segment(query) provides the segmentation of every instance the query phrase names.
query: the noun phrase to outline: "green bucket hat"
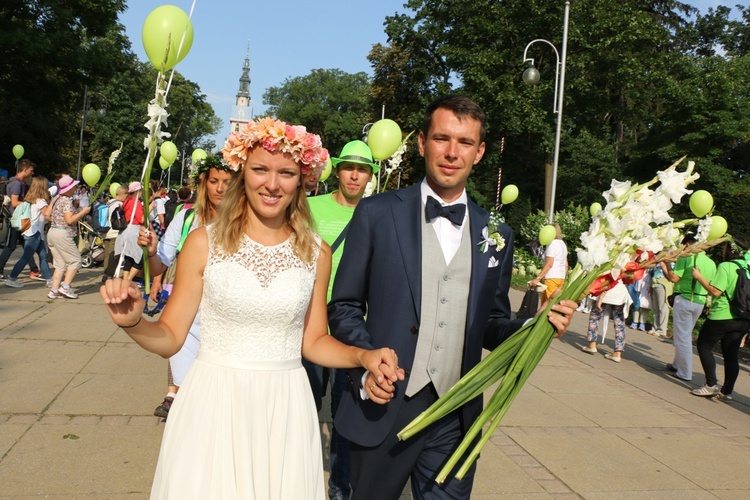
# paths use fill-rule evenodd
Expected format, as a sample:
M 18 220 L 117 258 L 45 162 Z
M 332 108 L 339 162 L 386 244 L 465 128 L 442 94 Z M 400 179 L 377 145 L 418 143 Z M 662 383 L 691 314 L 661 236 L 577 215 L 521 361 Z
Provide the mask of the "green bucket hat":
M 373 174 L 379 172 L 380 166 L 374 162 L 370 147 L 364 142 L 359 140 L 355 140 L 349 142 L 343 147 L 339 158 L 331 158 L 332 164 L 335 168 L 340 163 L 356 163 L 371 166 Z

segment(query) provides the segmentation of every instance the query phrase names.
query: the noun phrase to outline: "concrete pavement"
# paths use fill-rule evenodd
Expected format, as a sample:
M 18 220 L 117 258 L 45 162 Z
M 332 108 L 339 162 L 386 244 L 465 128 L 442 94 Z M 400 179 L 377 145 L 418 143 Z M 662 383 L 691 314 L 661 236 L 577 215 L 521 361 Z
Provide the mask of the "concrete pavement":
M 743 364 L 732 405 L 692 396 L 688 390 L 705 382 L 698 359 L 695 355 L 692 384 L 669 377 L 663 366 L 672 360 L 672 343 L 629 329 L 623 362 L 617 365 L 602 356 L 612 350 L 612 332 L 597 356 L 583 353 L 587 316 L 577 314 L 570 332 L 550 349 L 481 455 L 473 498 L 747 498 L 750 490 L 750 381 L 747 364 Z M 99 269 L 83 270 L 74 284 L 80 293 L 79 300 L 47 300 L 44 283 L 22 280 L 27 286 L 19 291 L 0 285 L 0 498 L 147 498 L 164 424 L 151 413 L 164 396 L 166 361 L 141 349 L 110 322 L 97 294 Z M 321 424 L 324 442 L 328 434 L 328 417 L 323 415 Z M 512 291 L 513 306 L 517 308 L 523 293 Z M 719 358 L 719 380 L 723 372 Z

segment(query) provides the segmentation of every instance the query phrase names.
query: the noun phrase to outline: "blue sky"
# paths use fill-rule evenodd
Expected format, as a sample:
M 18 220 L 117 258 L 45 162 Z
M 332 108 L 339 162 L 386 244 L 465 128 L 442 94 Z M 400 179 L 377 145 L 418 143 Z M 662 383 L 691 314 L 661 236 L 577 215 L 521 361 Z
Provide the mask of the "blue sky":
M 383 26 L 386 16 L 403 11 L 404 0 L 287 0 L 283 2 L 261 2 L 254 0 L 196 0 L 193 14 L 194 40 L 190 53 L 175 68 L 186 77 L 198 84 L 219 117 L 228 121 L 216 139 L 217 145 L 221 145 L 229 130 L 228 115 L 238 90 L 242 67 L 249 45 L 251 86 L 251 97 L 255 114 L 262 113 L 267 108 L 262 103 L 262 95 L 268 87 L 280 86 L 286 78 L 306 75 L 315 68 L 337 68 L 349 73 L 363 71 L 371 75 L 371 67 L 366 58 L 373 44 L 386 42 Z M 140 39 L 142 26 L 149 12 L 159 6 L 170 3 L 189 13 L 193 0 L 128 0 L 128 8 L 120 19 L 131 41 L 133 50 L 141 60 L 148 61 Z M 688 2 L 703 12 L 718 5 L 734 6 L 742 1 L 693 0 Z

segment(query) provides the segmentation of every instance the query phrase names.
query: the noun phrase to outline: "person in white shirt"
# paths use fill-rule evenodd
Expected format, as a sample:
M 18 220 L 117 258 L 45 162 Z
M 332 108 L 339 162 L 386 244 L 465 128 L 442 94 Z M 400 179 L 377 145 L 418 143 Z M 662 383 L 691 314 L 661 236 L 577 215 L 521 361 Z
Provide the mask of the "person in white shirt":
M 546 246 L 544 257 L 545 257 L 544 265 L 537 278 L 529 282 L 529 286 L 536 287 L 542 280 L 546 286 L 540 301 L 540 307 L 544 307 L 555 291 L 562 288 L 568 269 L 568 263 L 567 258 L 568 252 L 567 247 L 563 240 L 563 236 L 559 224 L 553 222 L 552 226 L 556 228 L 556 238 Z

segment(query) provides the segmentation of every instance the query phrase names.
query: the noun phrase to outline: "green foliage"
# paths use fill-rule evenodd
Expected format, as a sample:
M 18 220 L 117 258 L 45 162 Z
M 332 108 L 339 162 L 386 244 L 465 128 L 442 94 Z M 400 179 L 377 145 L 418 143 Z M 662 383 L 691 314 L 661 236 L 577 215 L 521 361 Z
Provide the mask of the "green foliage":
M 554 221 L 560 225 L 563 235 L 563 239 L 568 249 L 568 261 L 571 266 L 575 265 L 576 259 L 575 250 L 580 244 L 580 235 L 589 228 L 591 219 L 588 207 L 570 203 L 565 209 L 556 211 Z M 517 248 L 523 248 L 527 245 L 537 242 L 540 229 L 548 223 L 548 217 L 543 211 L 538 210 L 529 214 L 521 225 L 517 233 Z
M 361 137 L 364 125 L 372 120 L 370 114 L 367 99 L 370 87 L 369 77 L 364 73 L 349 74 L 337 69 L 315 69 L 309 75 L 285 79 L 281 86 L 268 88 L 263 97 L 264 104 L 269 105 L 268 114 L 285 121 L 305 125 L 310 131 L 320 135 L 324 145 L 328 149 L 332 156 L 336 156 L 347 142 Z
M 695 160 L 701 177 L 695 188 L 711 190 L 717 203 L 716 213 L 728 218 L 731 231 L 747 234 L 750 225 L 744 218 L 750 189 L 750 93 L 750 9 L 738 5 L 740 16 L 730 20 L 728 8 L 711 9 L 701 14 L 684 2 L 672 0 L 589 0 L 571 2 L 562 136 L 555 205 L 589 207 L 609 187 L 611 179 L 645 181 L 683 155 Z M 418 128 L 425 104 L 439 94 L 455 91 L 471 96 L 481 104 L 489 118 L 486 157 L 471 175 L 467 191 L 487 209 L 494 205 L 498 167 L 503 167 L 503 184 L 516 183 L 521 194 L 516 206 L 506 207 L 503 214 L 518 233 L 526 214 L 545 208 L 545 171 L 551 163 L 556 117 L 552 112 L 556 58 L 550 47 L 540 42 L 530 47 L 528 53 L 543 77 L 537 87 L 527 87 L 521 81 L 523 50 L 530 41 L 541 37 L 562 49 L 563 2 L 452 0 L 410 0 L 406 5 L 409 12 L 386 18 L 387 46 L 375 45 L 369 57 L 374 69 L 372 96 L 409 126 Z M 421 161 L 415 158 L 406 175 L 420 178 Z
M 27 157 L 37 162 L 37 172 L 52 177 L 60 173 L 77 174 L 79 139 L 84 108 L 84 87 L 88 89 L 88 103 L 81 147 L 81 166 L 92 161 L 105 170 L 110 154 L 122 144 L 123 151 L 116 163 L 115 181 L 123 182 L 140 177 L 146 154 L 142 144 L 146 135 L 147 105 L 154 96 L 155 69 L 136 60 L 117 15 L 125 9 L 125 0 L 40 0 L 34 1 L 6 0 L 0 4 L 0 86 L 0 107 L 3 111 L 3 119 L 0 123 L 0 151 L 9 151 L 14 144 L 23 144 Z M 165 127 L 180 150 L 203 146 L 206 150 L 216 147 L 205 139 L 218 131 L 221 123 L 197 85 L 176 74 L 169 98 L 169 126 Z
M 77 127 L 80 123 L 82 96 L 84 84 L 95 85 L 107 80 L 115 73 L 130 51 L 130 47 L 121 25 L 117 24 L 117 15 L 125 9 L 125 0 L 38 0 L 33 2 L 18 0 L 4 0 L 0 5 L 0 105 L 4 117 L 0 122 L 0 151 L 9 151 L 14 144 L 19 143 L 25 147 L 26 155 L 38 164 L 40 173 L 50 174 L 62 170 L 71 171 L 72 162 L 77 152 Z

